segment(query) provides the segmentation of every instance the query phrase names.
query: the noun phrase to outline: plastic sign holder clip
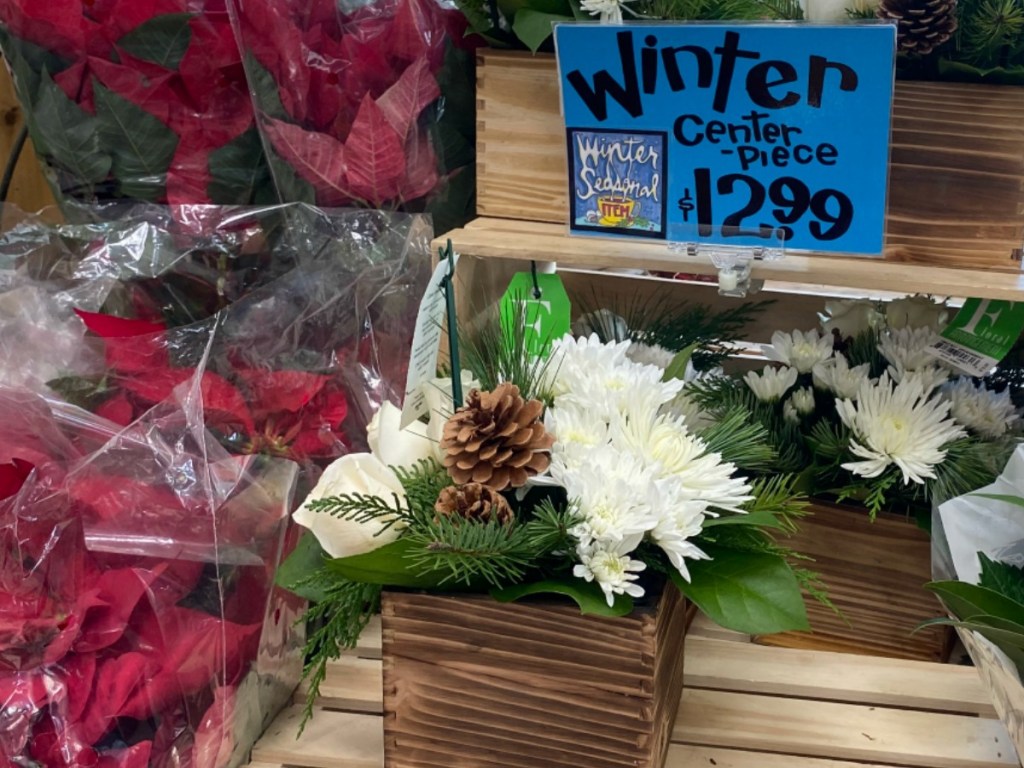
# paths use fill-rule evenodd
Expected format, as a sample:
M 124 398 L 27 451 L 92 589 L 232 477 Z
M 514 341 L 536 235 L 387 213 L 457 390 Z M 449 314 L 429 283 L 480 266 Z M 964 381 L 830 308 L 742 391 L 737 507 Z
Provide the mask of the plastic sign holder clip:
M 754 261 L 775 261 L 784 257 L 784 243 L 780 240 L 773 245 L 733 246 L 714 243 L 674 242 L 669 244 L 670 251 L 685 254 L 690 258 L 707 257 L 718 271 L 718 287 L 720 295 L 741 298 L 759 292 L 763 286 L 764 281 L 751 279 L 751 269 Z

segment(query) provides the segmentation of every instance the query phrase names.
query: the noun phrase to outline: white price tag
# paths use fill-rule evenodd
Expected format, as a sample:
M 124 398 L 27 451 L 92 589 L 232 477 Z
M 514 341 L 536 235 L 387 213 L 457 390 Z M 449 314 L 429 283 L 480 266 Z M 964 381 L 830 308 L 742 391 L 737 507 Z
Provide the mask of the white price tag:
M 420 304 L 415 326 L 400 424 L 401 430 L 427 413 L 429 409 L 422 385 L 436 376 L 438 354 L 446 308 L 446 299 L 442 284 L 448 272 L 449 264 L 447 260 L 441 260 L 435 268 Z M 456 252 L 453 256 L 453 268 L 457 264 L 459 256 Z

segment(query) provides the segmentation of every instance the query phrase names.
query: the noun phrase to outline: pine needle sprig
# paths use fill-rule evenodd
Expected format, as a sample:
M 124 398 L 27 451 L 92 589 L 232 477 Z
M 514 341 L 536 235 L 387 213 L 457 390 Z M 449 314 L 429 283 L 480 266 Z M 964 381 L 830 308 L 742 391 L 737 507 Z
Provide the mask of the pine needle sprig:
M 533 517 L 525 526 L 528 545 L 538 558 L 553 554 L 574 552 L 576 541 L 569 531 L 578 522 L 579 516 L 576 506 L 557 507 L 551 499 L 544 499 L 533 509 Z
M 928 482 L 928 500 L 934 504 L 940 504 L 953 498 L 969 493 L 994 482 L 1004 467 L 1014 449 L 1015 441 L 980 440 L 972 437 L 957 439 L 944 447 L 946 458 L 934 467 L 936 476 Z
M 417 525 L 407 530 L 403 538 L 412 544 L 407 556 L 413 568 L 421 574 L 444 573 L 440 585 L 460 585 L 469 586 L 485 584 L 498 589 L 520 581 L 535 561 L 535 555 L 526 526 L 505 524 L 495 520 L 480 521 L 441 515 L 432 519 L 420 518 Z
M 873 379 L 882 375 L 888 367 L 888 362 L 882 354 L 879 348 L 880 339 L 878 330 L 871 328 L 853 337 L 845 349 L 844 353 L 851 368 L 866 363 L 870 365 L 870 374 Z
M 807 502 L 801 493 L 796 490 L 796 486 L 800 479 L 798 475 L 790 474 L 777 474 L 762 477 L 755 480 L 752 486 L 752 494 L 755 498 L 746 504 L 744 508 L 748 514 L 769 513 L 778 521 L 782 530 L 793 534 L 798 528 L 797 520 L 807 515 Z
M 722 419 L 696 433 L 706 444 L 709 452 L 720 454 L 725 461 L 735 464 L 738 468 L 748 471 L 767 471 L 774 466 L 778 458 L 778 453 L 770 443 L 770 435 L 763 424 L 753 420 L 750 412 L 742 407 L 727 412 Z
M 392 467 L 406 493 L 408 508 L 414 513 L 428 513 L 433 516 L 435 504 L 441 491 L 454 483 L 443 466 L 434 459 L 422 459 L 410 467 Z
M 354 648 L 371 617 L 379 611 L 382 587 L 378 585 L 342 580 L 324 568 L 313 574 L 305 583 L 315 582 L 325 595 L 323 600 L 311 606 L 300 622 L 312 628 L 305 645 L 305 661 L 301 680 L 308 683 L 308 691 L 299 730 L 299 736 L 314 713 L 321 685 L 326 675 L 328 663 L 338 658 L 343 650 Z
M 393 495 L 390 501 L 378 496 L 358 493 L 347 493 L 307 501 L 307 505 L 312 512 L 329 514 L 343 520 L 364 523 L 375 521 L 381 523 L 381 532 L 397 524 L 407 525 L 415 519 L 413 510 L 402 502 L 397 495 Z

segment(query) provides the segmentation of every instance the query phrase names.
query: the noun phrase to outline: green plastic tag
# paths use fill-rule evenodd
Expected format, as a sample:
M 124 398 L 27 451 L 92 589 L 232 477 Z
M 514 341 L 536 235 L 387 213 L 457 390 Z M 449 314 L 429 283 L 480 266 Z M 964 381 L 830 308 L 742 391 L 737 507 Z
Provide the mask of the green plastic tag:
M 941 334 L 942 338 L 930 348 L 935 355 L 944 361 L 974 376 L 983 376 L 989 373 L 995 365 L 1005 357 L 1024 330 L 1024 302 L 972 298 L 967 300 L 961 309 Z
M 517 273 L 512 279 L 501 301 L 500 309 L 503 332 L 507 341 L 515 337 L 516 326 L 521 326 L 527 350 L 531 355 L 547 356 L 552 341 L 569 333 L 571 304 L 559 274 L 545 274 Z

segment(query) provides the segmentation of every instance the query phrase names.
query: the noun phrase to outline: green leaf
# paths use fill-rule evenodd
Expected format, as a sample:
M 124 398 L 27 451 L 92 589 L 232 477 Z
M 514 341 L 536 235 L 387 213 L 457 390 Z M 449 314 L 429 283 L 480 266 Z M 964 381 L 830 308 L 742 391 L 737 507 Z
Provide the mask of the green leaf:
M 772 509 L 762 509 L 743 514 L 734 514 L 726 515 L 716 518 L 707 518 L 703 525 L 704 529 L 725 525 L 750 526 L 788 531 L 791 527 L 778 517 L 778 510 Z
M 785 631 L 810 629 L 804 602 L 797 578 L 783 557 L 766 553 L 743 552 L 705 544 L 702 549 L 713 559 L 688 562 L 691 580 L 688 584 L 674 568 L 669 575 L 685 596 L 694 602 L 702 612 L 721 626 L 748 634 L 771 634 Z
M 258 193 L 273 183 L 258 132 L 255 128 L 251 128 L 234 140 L 210 153 L 209 168 L 211 179 L 206 190 L 212 203 L 218 205 L 249 205 L 256 199 Z
M 31 116 L 33 107 L 36 103 L 41 73 L 45 71 L 55 75 L 70 66 L 68 62 L 49 50 L 12 35 L 4 27 L 0 26 L 0 47 L 13 73 L 19 100 L 26 109 L 27 116 Z
M 940 581 L 926 584 L 926 588 L 937 594 L 951 613 L 961 620 L 969 620 L 977 616 L 996 616 L 1020 622 L 1024 616 L 1024 605 L 1013 600 L 989 588 L 958 581 Z
M 986 623 L 972 621 L 968 622 L 948 622 L 952 626 L 973 631 L 981 635 L 999 647 L 1013 662 L 1019 670 L 1024 671 L 1024 637 L 1017 629 L 1007 629 L 1002 626 Z
M 970 495 L 978 497 L 1001 501 L 1008 504 L 1024 507 L 1024 498 L 1015 495 L 993 494 L 987 494 L 977 493 Z
M 316 537 L 310 532 L 305 532 L 293 552 L 280 564 L 275 577 L 275 584 L 313 602 L 321 602 L 328 596 L 323 584 L 315 582 L 304 584 L 309 578 L 323 567 L 326 556 Z
M 97 79 L 92 78 L 100 136 L 104 144 L 113 154 L 113 172 L 119 183 L 121 193 L 126 196 L 145 200 L 156 201 L 165 196 L 166 175 L 177 148 L 178 136 L 154 116 L 103 86 Z
M 348 557 L 327 560 L 326 566 L 333 573 L 342 578 L 356 582 L 398 587 L 425 589 L 438 587 L 446 574 L 438 572 L 423 574 L 413 569 L 407 555 L 417 547 L 413 542 L 402 538 L 366 553 Z
M 156 15 L 118 39 L 117 45 L 131 55 L 176 71 L 191 42 L 192 31 L 189 23 L 193 16 L 186 13 Z
M 273 182 L 273 191 L 277 200 L 263 199 L 261 195 L 256 202 L 262 203 L 278 202 L 289 203 L 304 203 L 315 204 L 316 193 L 312 185 L 298 175 L 294 168 L 272 151 L 266 156 L 271 171 Z
M 69 99 L 44 69 L 39 82 L 39 97 L 35 109 L 33 138 L 39 151 L 50 157 L 55 164 L 71 173 L 76 180 L 86 185 L 103 181 L 109 174 L 112 163 L 111 156 L 101 151 L 98 119 L 90 115 Z
M 980 585 L 991 589 L 1015 601 L 1024 605 L 1024 568 L 1007 563 L 993 560 L 989 558 L 983 553 L 979 552 L 978 555 L 981 566 L 979 581 Z
M 244 59 L 244 67 L 247 74 L 257 109 L 265 115 L 279 120 L 291 120 L 282 102 L 278 86 L 271 73 L 263 67 L 251 52 L 246 52 Z
M 693 342 L 675 355 L 672 360 L 666 368 L 663 375 L 662 380 L 667 382 L 676 379 L 683 381 L 685 380 L 687 368 L 693 353 L 699 345 L 699 342 Z
M 516 12 L 513 24 L 513 30 L 516 35 L 531 51 L 536 52 L 551 36 L 553 32 L 553 23 L 573 20 L 571 16 L 536 11 L 528 8 L 524 8 Z
M 624 616 L 633 610 L 633 600 L 627 595 L 616 595 L 613 605 L 609 606 L 603 592 L 597 584 L 579 579 L 556 580 L 551 579 L 492 590 L 490 595 L 499 602 L 513 602 L 528 596 L 539 595 L 558 595 L 570 598 L 579 606 L 581 613 L 613 617 Z

